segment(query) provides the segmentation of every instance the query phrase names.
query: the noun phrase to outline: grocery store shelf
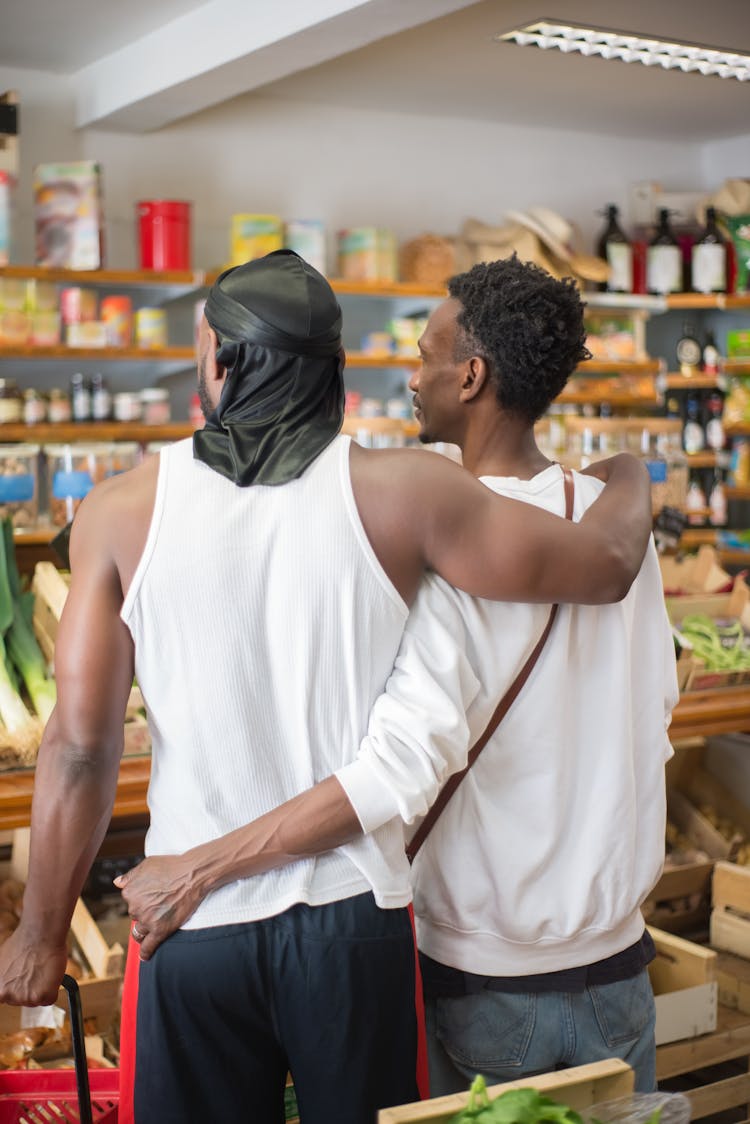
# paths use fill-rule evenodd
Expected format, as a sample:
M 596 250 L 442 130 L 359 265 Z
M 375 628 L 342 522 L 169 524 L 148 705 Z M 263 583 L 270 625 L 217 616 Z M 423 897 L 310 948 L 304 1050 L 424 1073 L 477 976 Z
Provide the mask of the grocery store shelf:
M 648 358 L 643 360 L 606 360 L 596 359 L 588 360 L 575 369 L 578 375 L 599 374 L 627 374 L 658 375 L 661 369 L 661 360 Z
M 722 294 L 679 293 L 670 295 L 665 298 L 667 309 L 685 310 L 718 309 L 716 310 L 750 309 L 750 293 L 740 294 Z
M 689 390 L 714 390 L 723 389 L 726 381 L 721 374 L 710 376 L 706 376 L 700 373 L 694 376 L 688 376 L 677 373 L 669 373 L 663 377 L 661 384 L 665 389 L 691 391 Z
M 0 267 L 0 279 L 37 280 L 74 286 L 87 285 L 134 287 L 167 287 L 180 286 L 189 289 L 200 287 L 204 284 L 205 274 L 202 270 L 160 272 L 147 270 L 76 270 L 35 266 L 11 265 Z
M 370 282 L 352 281 L 345 279 L 329 278 L 331 286 L 337 294 L 368 297 L 394 298 L 405 297 L 423 297 L 431 300 L 447 298 L 447 291 L 445 286 L 431 286 L 413 282 Z
M 729 436 L 750 436 L 750 421 L 742 423 L 725 424 L 725 433 Z
M 29 825 L 35 773 L 32 768 L 13 772 L 0 772 L 0 830 L 10 830 Z M 135 816 L 144 816 L 147 812 L 146 796 L 149 780 L 151 763 L 148 757 L 123 759 L 120 766 L 115 802 L 112 816 L 113 820 Z
M 346 366 L 353 368 L 373 368 L 404 367 L 415 368 L 419 366 L 421 362 L 419 356 L 409 355 L 399 355 L 388 353 L 368 354 L 360 352 L 346 352 Z
M 750 689 L 746 687 L 732 687 L 713 690 L 690 692 L 683 694 L 673 713 L 669 733 L 671 739 L 704 736 L 721 733 L 750 731 Z
M 727 499 L 742 500 L 750 500 L 750 485 L 739 486 L 739 485 L 725 487 L 725 492 Z
M 600 405 L 604 400 L 610 407 L 655 407 L 658 403 L 656 392 L 652 395 L 645 395 L 616 389 L 611 392 L 599 391 L 595 393 L 580 391 L 569 391 L 565 390 L 553 401 L 563 404 L 588 405 Z
M 688 467 L 692 469 L 710 468 L 714 467 L 718 464 L 722 467 L 722 457 L 715 452 L 700 452 L 702 453 L 687 454 Z
M 37 444 L 75 442 L 79 441 L 98 442 L 125 441 L 143 443 L 179 440 L 192 434 L 195 430 L 189 422 L 173 422 L 163 425 L 148 425 L 137 423 L 111 421 L 107 422 L 57 423 L 42 423 L 35 425 L 0 423 L 0 443 L 27 442 Z
M 195 364 L 195 350 L 193 346 L 173 346 L 157 349 L 113 347 L 74 348 L 62 345 L 52 347 L 0 345 L 0 359 L 59 361 L 90 361 L 94 362 L 129 361 L 137 360 L 153 363 L 168 363 L 185 361 L 189 365 Z
M 743 376 L 750 375 L 750 359 L 728 359 L 723 360 L 723 367 L 725 375 Z

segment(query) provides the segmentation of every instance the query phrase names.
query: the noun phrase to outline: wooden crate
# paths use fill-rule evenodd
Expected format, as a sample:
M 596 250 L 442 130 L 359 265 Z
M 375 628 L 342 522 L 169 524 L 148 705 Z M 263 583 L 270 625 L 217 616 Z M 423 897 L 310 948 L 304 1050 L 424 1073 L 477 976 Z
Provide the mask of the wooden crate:
M 624 1061 L 613 1059 L 488 1087 L 489 1097 L 493 1098 L 512 1088 L 534 1088 L 580 1112 L 600 1102 L 631 1094 L 634 1086 L 633 1071 Z M 378 1124 L 447 1124 L 451 1117 L 466 1107 L 468 1102 L 468 1093 L 458 1093 L 429 1100 L 381 1110 L 378 1114 Z
M 649 967 L 649 973 L 655 997 L 656 1013 L 656 1046 L 686 1038 L 691 1038 L 716 1030 L 718 995 L 716 953 L 712 950 L 683 939 L 673 934 L 648 927 L 656 947 L 656 957 Z
M 717 975 L 719 1004 L 727 1008 L 750 1015 L 750 960 L 737 955 L 719 950 L 717 954 Z
M 38 642 L 48 661 L 53 662 L 55 644 L 59 623 L 68 593 L 70 576 L 62 572 L 51 562 L 38 562 L 35 568 L 31 586 L 34 597 L 33 626 Z
M 719 1005 L 716 1031 L 692 1039 L 665 1044 L 656 1048 L 656 1071 L 660 1089 L 667 1087 L 673 1080 L 678 1079 L 679 1087 L 691 1101 L 691 1120 L 699 1119 L 732 1109 L 739 1108 L 742 1114 L 732 1117 L 738 1120 L 747 1119 L 750 1100 L 750 1018 L 741 1012 Z M 742 1071 L 727 1078 L 727 1067 Z
M 726 594 L 698 594 L 664 598 L 670 620 L 678 630 L 682 620 L 689 614 L 699 614 L 708 616 L 716 620 L 737 620 L 750 632 L 750 589 L 741 575 L 735 579 L 731 592 Z M 691 691 L 741 685 L 750 682 L 750 671 L 709 670 L 702 661 L 684 649 L 680 654 L 682 690 Z M 686 667 L 686 660 L 691 661 L 691 667 Z
M 125 952 L 120 943 L 108 944 L 83 901 L 79 899 L 74 910 L 70 930 L 74 944 L 91 970 L 91 977 L 78 980 L 84 1019 L 95 1019 L 98 1027 L 103 1030 L 108 1027 L 119 1009 L 121 986 L 124 972 Z M 30 831 L 27 827 L 13 831 L 12 856 L 5 872 L 11 876 L 25 882 L 27 875 Z M 28 1009 L 0 1004 L 0 1034 L 35 1024 L 29 1022 Z M 66 993 L 61 991 L 55 1006 L 68 1010 Z
M 715 867 L 712 888 L 712 907 L 710 923 L 710 940 L 713 947 L 750 959 L 750 867 L 736 865 L 726 862 L 718 862 Z

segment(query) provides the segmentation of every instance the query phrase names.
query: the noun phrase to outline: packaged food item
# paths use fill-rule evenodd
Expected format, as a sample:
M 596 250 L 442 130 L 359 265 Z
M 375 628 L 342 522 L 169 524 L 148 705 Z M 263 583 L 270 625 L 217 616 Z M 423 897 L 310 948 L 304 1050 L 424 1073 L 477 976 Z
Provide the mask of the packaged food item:
M 126 422 L 140 421 L 142 414 L 142 406 L 140 394 L 137 392 L 119 392 L 114 395 L 113 402 L 114 414 L 115 420 Z
M 237 213 L 232 216 L 231 229 L 231 266 L 239 265 L 249 260 L 264 256 L 284 247 L 284 226 L 280 216 L 271 214 Z
M 0 423 L 16 423 L 22 421 L 23 411 L 23 397 L 15 380 L 8 378 L 0 378 Z
M 148 425 L 163 425 L 168 423 L 171 417 L 169 391 L 164 387 L 144 388 L 140 393 L 142 422 Z
M 35 261 L 39 265 L 75 269 L 99 269 L 104 265 L 103 244 L 103 209 L 100 165 L 93 160 L 65 163 L 46 163 L 37 165 L 34 170 Z
M 60 295 L 60 312 L 62 321 L 65 326 L 97 320 L 98 306 L 98 299 L 96 290 L 77 287 L 68 287 L 61 290 Z
M 69 325 L 66 330 L 66 340 L 67 346 L 77 348 L 103 348 L 108 346 L 107 326 L 101 321 L 86 321 L 88 322 L 74 323 Z
M 307 220 L 298 219 L 288 221 L 285 226 L 285 246 L 294 251 L 323 275 L 326 271 L 326 252 L 324 224 L 319 220 Z
M 128 296 L 112 295 L 104 298 L 101 303 L 101 320 L 105 323 L 108 346 L 119 347 L 130 347 L 132 340 L 132 302 Z
M 67 393 L 62 388 L 52 388 L 49 393 L 47 408 L 47 413 L 49 422 L 54 423 L 62 423 L 69 422 L 72 417 L 72 411 L 70 399 Z
M 49 445 L 44 448 L 47 463 L 49 510 L 51 522 L 57 526 L 64 526 L 71 521 L 81 502 L 96 483 L 106 478 L 111 459 L 110 445 L 98 443 L 94 444 L 75 443 L 71 444 Z
M 38 280 L 28 280 L 26 292 L 26 306 L 31 313 L 43 312 L 52 312 L 59 313 L 58 287 L 55 283 Z
M 135 341 L 137 347 L 149 350 L 157 350 L 167 347 L 167 322 L 165 310 L 158 308 L 145 307 L 137 309 L 134 315 Z
M 738 293 L 742 293 L 750 289 L 750 215 L 731 215 L 723 214 L 721 220 L 723 225 L 728 232 L 734 246 L 736 267 L 736 275 L 735 288 Z
M 390 332 L 384 331 L 374 331 L 367 333 L 362 339 L 361 344 L 362 354 L 370 356 L 388 356 L 392 354 L 394 350 L 394 340 Z
M 9 171 L 0 171 L 0 266 L 10 263 L 11 247 L 12 219 L 12 196 L 14 180 Z
M 726 353 L 729 358 L 750 358 L 750 330 L 744 329 L 734 329 L 727 332 L 726 347 Z
M 358 281 L 392 281 L 396 279 L 396 241 L 393 232 L 384 228 L 368 227 L 361 227 L 338 231 L 338 273 L 341 278 Z
M 61 338 L 61 320 L 57 311 L 40 310 L 30 313 L 31 327 L 31 343 L 36 346 L 51 347 L 59 345 Z
M 30 314 L 25 311 L 13 309 L 0 310 L 0 343 L 7 345 L 24 345 L 31 340 L 32 322 Z
M 35 444 L 0 445 L 0 519 L 10 518 L 15 528 L 29 529 L 36 524 L 38 516 L 38 475 L 40 446 Z
M 185 201 L 163 200 L 139 201 L 136 206 L 139 232 L 140 266 L 143 270 L 182 271 L 191 269 L 191 204 Z
M 32 388 L 28 388 L 23 395 L 23 419 L 24 423 L 30 425 L 42 423 L 47 419 L 47 400 L 44 394 L 36 389 Z

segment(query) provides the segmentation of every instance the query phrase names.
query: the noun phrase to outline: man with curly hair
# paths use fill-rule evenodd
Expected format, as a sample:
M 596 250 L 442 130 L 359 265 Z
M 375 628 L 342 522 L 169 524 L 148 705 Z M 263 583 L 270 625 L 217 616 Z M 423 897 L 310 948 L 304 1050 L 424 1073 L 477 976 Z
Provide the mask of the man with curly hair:
M 460 1091 L 476 1073 L 499 1082 L 610 1057 L 622 1057 L 635 1069 L 637 1090 L 655 1089 L 654 1003 L 646 966 L 655 953 L 640 908 L 663 868 L 665 828 L 665 762 L 672 753 L 666 730 L 678 697 L 672 640 L 666 616 L 657 556 L 652 542 L 628 596 L 620 604 L 598 607 L 562 606 L 528 682 L 439 817 L 414 863 L 415 911 L 426 1005 L 432 1095 Z M 562 515 L 565 510 L 563 471 L 538 448 L 533 428 L 586 353 L 582 301 L 572 280 L 559 281 L 515 257 L 475 267 L 449 281 L 449 298 L 433 313 L 420 343 L 422 364 L 410 380 L 422 442 L 446 441 L 461 447 L 464 465 L 494 491 Z M 468 597 L 434 575 L 424 583 L 409 620 L 394 672 L 372 718 L 397 732 L 417 709 L 426 683 L 443 688 L 446 706 L 432 706 L 432 739 L 458 739 L 466 750 L 480 735 L 545 628 L 551 606 L 498 604 Z M 601 490 L 597 481 L 575 472 L 574 519 L 579 519 Z M 448 698 L 467 723 L 457 726 Z

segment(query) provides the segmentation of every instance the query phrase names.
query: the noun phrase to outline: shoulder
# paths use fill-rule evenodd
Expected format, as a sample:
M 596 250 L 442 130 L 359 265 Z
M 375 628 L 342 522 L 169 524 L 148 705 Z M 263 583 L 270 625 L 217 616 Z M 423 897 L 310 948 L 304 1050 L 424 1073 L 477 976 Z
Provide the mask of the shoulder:
M 107 553 L 116 554 L 118 543 L 127 536 L 138 537 L 139 527 L 148 525 L 153 507 L 158 478 L 159 458 L 155 456 L 146 459 L 140 466 L 109 478 L 96 485 L 82 502 L 74 518 L 71 533 L 71 546 L 83 544 L 90 546 L 97 544 L 107 547 Z

